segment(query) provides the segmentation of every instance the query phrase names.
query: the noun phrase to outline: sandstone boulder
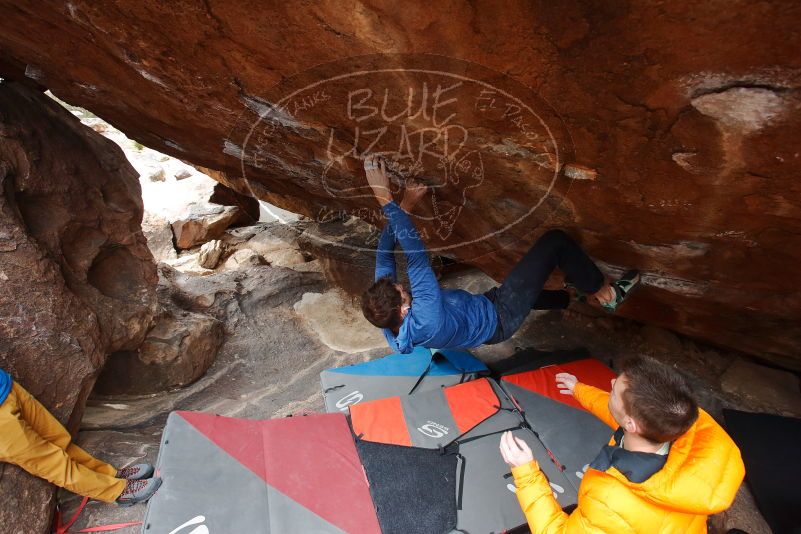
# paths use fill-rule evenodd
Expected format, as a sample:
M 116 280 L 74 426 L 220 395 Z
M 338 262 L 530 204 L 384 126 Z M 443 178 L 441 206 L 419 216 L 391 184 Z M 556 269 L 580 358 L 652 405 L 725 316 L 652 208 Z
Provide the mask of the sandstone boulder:
M 180 249 L 188 249 L 220 237 L 228 227 L 235 223 L 241 217 L 239 208 L 231 206 L 210 206 L 198 206 L 183 218 L 172 223 L 176 246 Z
M 3 80 L 0 84 L 0 291 L 0 367 L 8 371 L 68 428 L 76 431 L 86 399 L 109 352 L 134 350 L 142 343 L 156 313 L 156 267 L 140 226 L 143 210 L 137 175 L 116 145 L 85 126 L 60 105 L 37 90 Z M 0 524 L 4 532 L 42 533 L 48 531 L 53 502 L 54 487 L 5 462 L 0 465 Z
M 166 174 L 164 170 L 162 169 L 158 169 L 149 175 L 148 178 L 151 182 L 164 182 L 166 179 Z
M 275 222 L 266 222 L 253 225 L 228 229 L 219 240 L 224 251 L 223 259 L 238 250 L 247 249 L 256 253 L 266 262 L 273 266 L 303 269 L 303 265 L 311 259 L 311 254 L 302 250 L 299 243 L 299 239 L 306 227 L 306 223 L 298 222 L 287 224 Z
M 256 252 L 250 249 L 244 248 L 236 251 L 227 258 L 223 266 L 223 270 L 240 270 L 247 269 L 251 267 L 257 267 L 265 264 L 264 259 Z
M 165 264 L 160 264 L 159 269 L 161 280 L 160 291 L 169 291 L 169 299 L 182 309 L 211 315 L 227 324 L 234 324 L 243 317 L 251 317 L 261 314 L 266 310 L 284 305 L 291 306 L 301 299 L 305 292 L 322 292 L 325 287 L 324 277 L 318 273 L 299 272 L 293 269 L 261 265 L 257 267 L 227 271 L 219 270 L 204 276 L 195 276 L 178 271 Z
M 183 180 L 191 177 L 193 173 L 185 169 L 183 169 L 178 171 L 174 174 L 174 178 L 177 180 Z
M 726 369 L 721 378 L 722 391 L 736 395 L 753 406 L 759 406 L 761 410 L 770 413 L 779 413 L 792 417 L 801 417 L 801 383 L 798 377 L 792 373 L 751 362 L 743 358 L 738 358 Z
M 145 212 L 142 222 L 142 230 L 147 240 L 147 245 L 154 257 L 156 261 L 176 260 L 177 254 L 173 242 L 173 233 L 172 228 L 167 220 L 155 214 Z
M 222 323 L 210 316 L 186 311 L 172 305 L 158 319 L 156 325 L 148 334 L 138 351 L 121 351 L 110 356 L 95 388 L 95 393 L 102 395 L 137 395 L 157 393 L 191 384 L 202 376 L 213 362 L 223 339 Z
M 241 245 L 258 253 L 269 263 L 274 266 L 291 267 L 307 262 L 308 258 L 301 250 L 298 241 L 304 227 L 300 225 L 286 225 L 278 223 L 273 223 L 264 226 L 262 230 L 255 234 Z
M 201 247 L 198 258 L 198 262 L 203 268 L 210 269 L 214 269 L 218 264 L 225 251 L 225 248 L 222 241 L 218 240 L 214 240 L 206 243 Z
M 195 275 L 205 275 L 214 271 L 200 265 L 200 250 L 197 249 L 193 252 L 185 251 L 174 260 L 166 260 L 165 263 L 178 270 L 185 273 Z

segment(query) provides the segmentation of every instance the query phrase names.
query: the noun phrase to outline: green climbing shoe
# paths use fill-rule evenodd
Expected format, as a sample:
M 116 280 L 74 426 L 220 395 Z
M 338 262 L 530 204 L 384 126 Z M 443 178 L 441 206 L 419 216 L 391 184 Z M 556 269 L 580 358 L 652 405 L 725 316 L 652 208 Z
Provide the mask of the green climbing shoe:
M 615 294 L 614 300 L 601 304 L 604 309 L 610 312 L 614 312 L 620 304 L 622 304 L 634 287 L 639 283 L 641 278 L 638 270 L 629 270 L 623 274 L 621 278 L 611 284 L 612 287 Z

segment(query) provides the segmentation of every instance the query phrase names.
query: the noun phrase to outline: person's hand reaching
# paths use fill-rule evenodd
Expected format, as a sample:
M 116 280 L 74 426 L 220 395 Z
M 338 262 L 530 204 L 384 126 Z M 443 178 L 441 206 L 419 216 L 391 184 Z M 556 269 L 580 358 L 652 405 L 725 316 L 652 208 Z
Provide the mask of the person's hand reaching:
M 401 208 L 408 213 L 410 213 L 416 204 L 425 196 L 428 191 L 428 186 L 421 182 L 413 178 L 409 178 L 406 183 L 404 195 L 400 205 Z
M 503 432 L 500 442 L 500 452 L 505 462 L 512 467 L 518 467 L 526 464 L 534 460 L 532 451 L 526 443 L 521 439 L 514 436 L 511 431 Z
M 577 382 L 577 377 L 571 374 L 567 373 L 559 373 L 555 375 L 557 386 L 561 394 L 569 395 L 573 395 L 574 388 Z
M 365 157 L 364 166 L 368 183 L 372 189 L 377 200 L 382 207 L 393 200 L 390 188 L 390 182 L 386 170 L 386 165 L 384 160 L 374 155 Z

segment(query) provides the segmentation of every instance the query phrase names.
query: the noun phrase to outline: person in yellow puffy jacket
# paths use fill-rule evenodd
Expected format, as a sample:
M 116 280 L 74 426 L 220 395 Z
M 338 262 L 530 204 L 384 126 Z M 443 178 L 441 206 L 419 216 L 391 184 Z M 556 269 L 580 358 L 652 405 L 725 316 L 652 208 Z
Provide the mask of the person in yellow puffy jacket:
M 533 534 L 578 533 L 706 533 L 708 516 L 722 511 L 730 506 L 745 475 L 745 471 L 738 447 L 709 414 L 699 408 L 682 376 L 649 359 L 637 358 L 623 363 L 620 376 L 612 381 L 611 394 L 577 381 L 575 376 L 565 373 L 555 375 L 561 394 L 572 394 L 581 405 L 616 431 L 586 471 L 579 488 L 577 506 L 571 514 L 566 514 L 553 496 L 552 490 L 525 442 L 507 432 L 502 436 L 500 447 L 503 458 L 512 468 L 518 499 Z

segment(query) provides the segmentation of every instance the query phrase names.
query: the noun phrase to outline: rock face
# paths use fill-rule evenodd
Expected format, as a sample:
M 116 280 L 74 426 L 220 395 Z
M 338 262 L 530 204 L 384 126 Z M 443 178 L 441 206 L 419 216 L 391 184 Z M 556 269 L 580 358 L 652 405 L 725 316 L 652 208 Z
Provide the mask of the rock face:
M 161 281 L 159 292 L 162 310 L 153 327 L 137 351 L 119 351 L 110 356 L 97 382 L 94 392 L 101 395 L 137 395 L 158 393 L 188 385 L 199 379 L 213 363 L 223 340 L 223 327 L 220 321 L 208 315 L 183 309 L 171 299 L 171 279 L 165 276 Z M 161 269 L 170 269 L 166 265 Z
M 191 211 L 186 217 L 172 223 L 172 227 L 176 245 L 180 249 L 188 249 L 220 237 L 226 229 L 241 218 L 239 208 L 232 206 L 203 206 Z
M 319 260 L 324 274 L 328 282 L 343 289 L 351 296 L 358 297 L 373 283 L 375 270 L 375 250 L 379 238 L 380 232 L 373 227 L 354 217 L 347 220 L 334 220 L 306 225 L 304 230 L 297 240 L 298 244 L 303 251 Z M 401 247 L 396 247 L 395 253 L 396 269 L 399 281 L 409 287 L 409 281 L 406 272 L 406 261 Z M 442 263 L 441 259 L 435 256 L 429 255 L 431 264 L 435 272 L 439 274 Z
M 143 217 L 142 225 L 142 229 L 147 241 L 147 245 L 154 257 L 155 261 L 176 260 L 177 254 L 173 242 L 173 232 L 170 223 L 165 219 L 155 214 L 145 213 Z
M 620 312 L 631 318 L 753 353 L 790 369 L 801 369 L 801 301 L 797 267 L 801 259 L 800 112 L 799 95 L 801 4 L 777 0 L 727 5 L 687 1 L 591 1 L 453 4 L 447 10 L 418 2 L 399 8 L 357 1 L 254 7 L 253 2 L 189 2 L 179 9 L 152 0 L 108 6 L 82 0 L 44 6 L 39 3 L 2 0 L 0 69 L 4 78 L 31 80 L 71 103 L 90 109 L 144 144 L 219 172 L 218 178 L 234 190 L 319 219 L 339 210 L 382 224 L 364 183 L 360 159 L 364 151 L 383 152 L 392 162 L 395 189 L 409 174 L 424 177 L 436 190 L 415 215 L 430 248 L 479 267 L 499 281 L 545 227 L 565 226 L 613 273 L 627 266 L 641 267 L 646 284 Z
M 259 227 L 259 231 L 238 247 L 249 249 L 257 253 L 267 261 L 270 265 L 282 267 L 293 267 L 308 262 L 307 258 L 301 250 L 298 240 L 303 231 L 303 225 L 288 225 L 277 223 L 270 223 Z
M 724 392 L 743 397 L 748 402 L 759 407 L 761 411 L 769 413 L 779 413 L 791 417 L 801 417 L 801 384 L 797 376 L 789 372 L 771 368 L 738 358 L 726 370 L 721 377 L 721 385 Z
M 304 293 L 302 299 L 294 304 L 293 309 L 311 326 L 311 330 L 319 336 L 321 342 L 331 349 L 351 354 L 371 349 L 385 349 L 388 344 L 380 329 L 376 328 L 367 321 L 362 314 L 358 304 L 341 290 L 337 289 L 323 293 Z
M 98 373 L 110 352 L 136 349 L 142 342 L 156 312 L 156 267 L 140 227 L 143 210 L 137 175 L 116 145 L 97 134 L 44 94 L 14 83 L 4 82 L 0 84 L 0 237 L 0 365 L 74 432 Z M 7 497 L 0 505 L 0 523 L 4 532 L 45 532 L 52 507 L 53 487 L 8 464 L 0 464 L 0 493 Z
M 242 218 L 244 223 L 251 224 L 258 222 L 260 212 L 258 200 L 253 197 L 241 194 L 226 186 L 222 183 L 216 183 L 213 192 L 207 201 L 224 206 L 234 206 L 239 208 L 243 214 Z
M 218 264 L 222 255 L 225 251 L 222 242 L 219 240 L 214 240 L 204 244 L 201 248 L 199 253 L 198 262 L 201 267 L 208 269 L 214 269 Z

